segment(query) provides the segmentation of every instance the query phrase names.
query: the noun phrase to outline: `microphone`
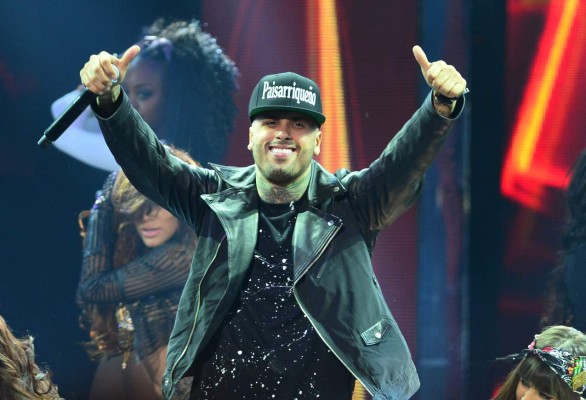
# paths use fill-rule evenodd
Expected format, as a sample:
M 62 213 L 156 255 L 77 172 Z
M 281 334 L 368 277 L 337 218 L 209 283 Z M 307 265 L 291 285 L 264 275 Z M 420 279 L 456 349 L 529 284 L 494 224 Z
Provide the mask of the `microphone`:
M 64 132 L 79 116 L 92 102 L 97 96 L 87 88 L 84 87 L 80 94 L 61 114 L 45 131 L 43 135 L 37 143 L 39 147 L 46 148 L 60 137 Z M 117 78 L 112 80 L 112 84 L 117 84 L 120 77 L 120 73 L 117 67 L 112 64 L 113 67 L 117 74 Z
M 61 113 L 45 131 L 43 135 L 38 142 L 38 146 L 42 148 L 46 148 L 61 136 L 64 132 L 91 103 L 98 96 L 85 87 L 76 99 L 72 101 L 68 107 Z

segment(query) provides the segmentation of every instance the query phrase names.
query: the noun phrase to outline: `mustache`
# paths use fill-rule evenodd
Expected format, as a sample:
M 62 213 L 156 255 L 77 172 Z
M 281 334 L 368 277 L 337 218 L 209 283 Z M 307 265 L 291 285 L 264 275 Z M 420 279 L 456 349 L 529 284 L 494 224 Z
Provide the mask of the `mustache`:
M 296 148 L 297 147 L 293 141 L 289 140 L 276 140 L 278 141 L 273 141 L 269 143 L 269 146 L 279 146 L 292 147 Z

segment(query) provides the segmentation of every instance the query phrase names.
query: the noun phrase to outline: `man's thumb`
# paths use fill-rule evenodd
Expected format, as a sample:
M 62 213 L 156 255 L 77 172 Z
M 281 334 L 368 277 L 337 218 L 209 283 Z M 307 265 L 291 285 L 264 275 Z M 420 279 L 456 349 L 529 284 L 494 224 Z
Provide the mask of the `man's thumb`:
M 118 64 L 126 69 L 128 66 L 141 50 L 141 48 L 137 45 L 133 45 L 124 52 L 123 56 L 119 59 L 119 63 Z
M 417 45 L 413 47 L 413 53 L 415 57 L 416 60 L 425 74 L 429 68 L 430 64 L 427 58 L 425 53 L 421 47 Z

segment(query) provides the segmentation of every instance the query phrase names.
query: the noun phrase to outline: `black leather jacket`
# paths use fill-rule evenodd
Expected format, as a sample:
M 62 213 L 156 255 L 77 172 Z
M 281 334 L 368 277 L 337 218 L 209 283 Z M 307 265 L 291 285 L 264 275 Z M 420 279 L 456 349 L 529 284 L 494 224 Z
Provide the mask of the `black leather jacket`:
M 360 171 L 339 170 L 332 175 L 313 160 L 310 185 L 307 192 L 309 206 L 298 214 L 293 236 L 294 274 L 294 295 L 297 302 L 327 346 L 376 399 L 408 399 L 419 388 L 419 380 L 407 345 L 384 299 L 371 265 L 371 256 L 378 233 L 389 225 L 413 204 L 419 192 L 424 173 L 438 151 L 453 120 L 442 117 L 434 110 L 429 96 L 423 105 L 386 147 L 380 157 L 367 168 Z M 198 355 L 221 323 L 239 291 L 251 262 L 257 238 L 258 206 L 254 166 L 240 168 L 212 165 L 212 169 L 194 168 L 169 155 L 124 96 L 118 109 L 112 116 L 99 121 L 109 147 L 130 180 L 138 190 L 193 226 L 199 238 L 189 277 L 183 292 L 168 349 L 167 367 L 163 382 L 163 393 L 170 399 L 176 381 L 190 373 Z M 462 109 L 464 100 L 460 100 L 456 114 Z

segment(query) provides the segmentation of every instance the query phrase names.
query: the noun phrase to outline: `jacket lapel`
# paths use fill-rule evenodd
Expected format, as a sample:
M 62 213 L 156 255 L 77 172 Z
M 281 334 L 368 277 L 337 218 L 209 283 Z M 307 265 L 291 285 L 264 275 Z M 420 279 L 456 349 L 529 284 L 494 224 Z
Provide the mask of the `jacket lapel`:
M 322 212 L 314 208 L 310 208 L 298 214 L 293 235 L 294 280 L 296 283 L 323 253 L 339 229 L 342 227 L 343 223 L 341 219 L 333 215 Z
M 211 164 L 223 180 L 228 184 L 228 188 L 218 193 L 201 196 L 219 217 L 228 237 L 228 243 L 230 280 L 237 275 L 243 275 L 249 266 L 253 256 L 258 234 L 258 197 L 255 184 L 255 166 L 243 167 L 228 167 Z M 312 175 L 307 194 L 311 205 L 298 214 L 293 237 L 294 280 L 297 281 L 313 264 L 326 249 L 330 242 L 342 225 L 342 220 L 338 217 L 313 207 L 319 207 L 322 202 L 336 195 L 340 195 L 347 190 L 334 175 L 324 169 L 313 159 L 312 164 Z
M 241 278 L 249 266 L 252 259 L 257 238 L 258 216 L 258 197 L 254 190 L 254 186 L 250 186 L 246 188 L 237 188 L 233 187 L 218 193 L 201 196 L 215 213 L 218 217 L 227 235 L 229 277 L 231 281 L 235 278 Z

